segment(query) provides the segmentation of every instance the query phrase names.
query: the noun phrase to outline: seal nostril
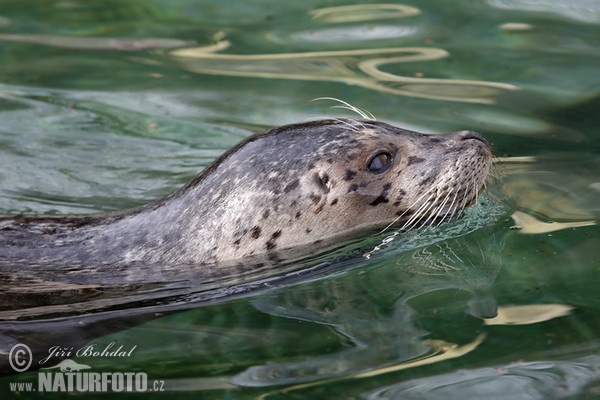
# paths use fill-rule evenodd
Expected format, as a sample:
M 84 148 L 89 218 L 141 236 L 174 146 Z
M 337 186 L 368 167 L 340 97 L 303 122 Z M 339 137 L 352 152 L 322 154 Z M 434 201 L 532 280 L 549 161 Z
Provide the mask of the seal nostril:
M 480 134 L 474 131 L 464 131 L 463 136 L 462 134 L 461 140 L 476 140 L 486 144 L 488 143 Z

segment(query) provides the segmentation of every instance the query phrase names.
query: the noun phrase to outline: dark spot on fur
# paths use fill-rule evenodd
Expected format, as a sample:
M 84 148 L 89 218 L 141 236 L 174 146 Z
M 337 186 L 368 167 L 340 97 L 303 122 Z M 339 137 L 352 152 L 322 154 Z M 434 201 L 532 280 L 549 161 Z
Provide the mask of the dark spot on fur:
M 338 199 L 336 198 L 337 199 L 333 199 L 330 204 L 330 205 L 334 205 L 338 203 Z
M 256 239 L 257 239 L 260 237 L 261 233 L 261 228 L 257 226 L 256 226 L 252 228 L 251 233 L 251 238 Z
M 268 254 L 268 259 L 273 263 L 279 263 L 283 261 L 279 256 L 279 254 L 275 252 L 271 252 L 269 253 Z
M 284 187 L 284 189 L 283 189 L 285 193 L 289 193 L 291 191 L 295 189 L 299 186 L 299 180 L 297 179 L 295 180 Z
M 313 231 L 309 228 L 306 228 L 306 233 L 308 234 L 312 232 Z
M 353 179 L 357 174 L 357 172 L 349 169 L 347 169 L 345 174 L 344 179 L 345 181 L 349 181 Z
M 237 236 L 245 236 L 248 232 L 248 230 L 246 229 L 244 229 L 240 232 L 238 232 L 234 235 Z
M 317 209 L 315 209 L 314 213 L 316 214 L 320 213 L 323 209 L 325 205 L 325 203 L 321 203 Z
M 267 219 L 269 217 L 270 213 L 268 209 L 264 211 L 262 215 L 263 220 L 264 219 Z
M 299 219 L 302 215 L 302 214 L 299 210 L 295 215 L 295 219 Z
M 275 249 L 277 245 L 276 246 L 276 241 L 281 235 L 282 231 L 280 229 L 272 234 L 270 239 L 266 242 L 266 250 L 269 251 Z
M 393 205 L 394 207 L 398 207 L 401 203 L 400 201 L 397 201 L 393 203 Z
M 406 165 L 410 165 L 423 162 L 425 161 L 425 159 L 420 157 L 414 156 L 410 156 L 408 159 L 408 164 Z
M 349 187 L 348 192 L 349 193 L 354 192 L 358 190 L 358 186 L 357 184 L 353 184 Z
M 434 182 L 434 178 L 431 176 L 428 177 L 422 180 L 419 184 L 419 186 L 423 187 L 424 186 L 429 186 Z
M 316 205 L 321 201 L 321 196 L 313 194 L 310 194 L 309 198 L 310 198 L 313 204 Z
M 328 158 L 326 161 L 327 163 L 332 164 L 333 164 L 333 158 Z
M 233 242 L 235 244 L 233 245 L 239 246 L 241 241 L 241 239 L 238 239 Z
M 382 191 L 379 195 L 374 201 L 370 203 L 370 205 L 375 206 L 376 206 L 382 203 L 386 203 L 390 202 L 387 196 L 391 187 L 391 183 L 388 183 L 383 186 Z
M 246 267 L 246 265 L 242 263 L 236 263 L 233 268 L 235 268 L 240 274 L 244 272 Z
M 449 148 L 444 151 L 443 154 L 447 155 L 448 154 L 460 153 L 464 149 L 461 147 L 451 147 L 453 148 Z
M 369 204 L 372 206 L 376 206 L 382 203 L 388 203 L 389 201 L 386 197 L 380 196 L 378 196 L 374 201 Z

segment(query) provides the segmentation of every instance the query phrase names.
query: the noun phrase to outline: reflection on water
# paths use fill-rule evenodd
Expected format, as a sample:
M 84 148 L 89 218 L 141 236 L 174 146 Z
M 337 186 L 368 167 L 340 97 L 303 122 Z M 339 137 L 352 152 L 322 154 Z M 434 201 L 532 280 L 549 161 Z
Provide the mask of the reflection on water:
M 381 92 L 420 98 L 490 104 L 494 102 L 494 98 L 507 91 L 518 89 L 513 85 L 493 82 L 402 76 L 382 71 L 382 65 L 438 60 L 448 56 L 448 52 L 442 49 L 419 47 L 395 48 L 321 52 L 246 55 L 222 54 L 212 52 L 215 46 L 174 50 L 170 54 L 186 69 L 195 73 L 251 77 L 341 82 L 361 86 Z M 228 41 L 220 43 L 219 50 L 229 45 Z
M 194 41 L 185 41 L 176 39 L 146 38 L 140 39 L 116 38 L 95 38 L 81 37 L 40 35 L 29 34 L 0 34 L 0 41 L 29 43 L 75 49 L 96 50 L 103 50 L 137 51 L 145 49 L 172 48 L 194 45 Z
M 518 89 L 514 85 L 484 81 L 452 79 L 426 78 L 419 71 L 406 67 L 412 76 L 384 72 L 385 66 L 443 59 L 450 55 L 446 50 L 432 47 L 398 47 L 337 51 L 325 51 L 247 55 L 223 54 L 215 52 L 224 50 L 232 44 L 222 40 L 214 46 L 179 49 L 170 53 L 185 69 L 195 73 L 264 78 L 325 81 L 335 81 L 364 87 L 384 93 L 421 98 L 476 103 L 493 104 L 495 98 L 505 92 Z M 332 7 L 310 11 L 313 18 L 324 23 L 356 22 L 382 19 L 412 17 L 420 14 L 420 10 L 411 6 L 387 4 L 360 5 Z M 342 41 L 386 39 L 408 36 L 416 32 L 413 28 L 358 27 L 328 28 L 310 33 L 296 33 L 289 36 L 314 41 Z
M 313 19 L 319 20 L 325 22 L 332 23 L 353 22 L 386 19 L 391 19 L 418 16 L 421 12 L 418 8 L 406 5 L 396 4 L 359 4 L 357 5 L 341 6 L 316 9 L 309 12 Z
M 110 270 L 72 265 L 67 275 L 54 270 L 52 265 L 34 265 L 35 274 L 2 263 L 1 283 L 4 288 L 0 300 L 0 349 L 6 351 L 14 344 L 25 340 L 34 351 L 36 361 L 43 357 L 48 348 L 57 344 L 77 346 L 102 335 L 112 333 L 154 319 L 159 315 L 207 305 L 212 305 L 265 292 L 252 300 L 253 307 L 270 315 L 307 321 L 332 328 L 352 342 L 354 348 L 334 356 L 316 357 L 308 362 L 312 366 L 291 364 L 288 371 L 280 365 L 276 369 L 285 375 L 282 382 L 263 381 L 264 376 L 272 376 L 271 371 L 263 372 L 261 367 L 251 368 L 247 374 L 262 376 L 250 379 L 243 374 L 233 380 L 241 385 L 248 386 L 303 382 L 367 371 L 383 363 L 394 364 L 426 357 L 430 363 L 456 353 L 455 345 L 442 340 L 422 341 L 423 331 L 412 324 L 415 313 L 407 301 L 426 293 L 450 289 L 471 293 L 467 308 L 477 319 L 496 316 L 496 303 L 488 292 L 500 267 L 498 258 L 503 251 L 497 247 L 496 236 L 489 226 L 505 208 L 500 203 L 487 209 L 478 203 L 467 211 L 467 216 L 455 224 L 414 231 L 397 237 L 397 246 L 380 235 L 369 239 L 373 250 L 367 252 L 372 263 L 390 266 L 363 270 L 365 243 L 353 243 L 324 255 L 303 260 L 295 253 L 304 254 L 303 250 L 290 250 L 290 254 L 283 254 L 279 265 L 261 263 L 264 267 L 236 274 L 225 265 L 196 269 L 189 266 L 168 268 L 132 264 Z M 463 236 L 476 231 L 478 239 L 466 241 Z M 478 216 L 484 210 L 496 210 L 485 218 Z M 0 372 L 10 372 L 8 365 L 0 363 Z M 334 360 L 338 368 L 329 372 L 328 365 Z M 494 249 L 491 255 L 485 255 L 483 248 Z M 492 201 L 480 199 L 480 203 Z
M 569 361 L 543 361 L 523 362 L 471 370 L 464 370 L 444 375 L 438 375 L 401 383 L 374 391 L 364 395 L 370 400 L 405 399 L 438 399 L 443 400 L 460 398 L 465 399 L 490 399 L 515 400 L 519 399 L 544 400 L 565 398 L 580 394 L 591 382 L 595 382 L 595 386 L 589 390 L 589 394 L 597 394 L 598 388 L 598 372 L 600 368 L 600 357 L 595 355 Z
M 506 306 L 500 308 L 496 317 L 485 320 L 486 325 L 511 325 L 534 324 L 569 315 L 574 308 L 573 307 L 559 304 L 538 304 L 534 305 Z
M 254 299 L 252 304 L 264 313 L 328 326 L 349 342 L 349 349 L 306 360 L 255 366 L 234 377 L 233 382 L 242 386 L 267 386 L 298 383 L 364 373 L 376 370 L 383 365 L 406 368 L 439 361 L 464 354 L 464 350 L 442 338 L 424 339 L 429 333 L 414 324 L 420 318 L 409 302 L 429 293 L 451 289 L 468 292 L 469 297 L 467 309 L 477 318 L 488 318 L 496 316 L 496 302 L 489 293 L 500 267 L 499 260 L 484 256 L 482 246 L 498 257 L 502 251 L 493 241 L 494 235 L 488 232 L 480 232 L 478 240 L 459 238 L 442 242 L 405 253 L 397 259 L 396 264 L 386 268 L 375 268 L 270 293 Z M 477 346 L 469 346 L 472 351 Z
M 595 0 L 582 0 L 575 2 L 565 3 L 548 0 L 485 0 L 488 4 L 496 8 L 523 11 L 529 11 L 552 14 L 558 16 L 585 22 L 590 23 L 596 23 L 600 22 L 600 6 Z
M 423 0 L 415 4 L 351 4 L 347 1 L 308 0 L 303 2 L 192 0 L 107 1 L 96 4 L 79 1 L 5 0 L 0 14 L 0 118 L 0 213 L 83 213 L 124 209 L 153 200 L 175 189 L 244 136 L 267 127 L 325 116 L 329 110 L 309 100 L 324 96 L 341 98 L 397 125 L 428 132 L 473 129 L 481 132 L 506 161 L 498 169 L 498 190 L 506 202 L 499 212 L 492 203 L 482 204 L 466 221 L 481 221 L 481 226 L 462 230 L 461 223 L 415 237 L 403 235 L 378 236 L 314 260 L 278 276 L 247 276 L 249 284 L 176 276 L 159 269 L 141 285 L 126 285 L 127 271 L 116 271 L 112 288 L 81 283 L 38 278 L 22 271 L 1 276 L 0 352 L 5 354 L 13 343 L 24 340 L 43 354 L 48 346 L 119 342 L 139 349 L 130 360 L 80 359 L 95 371 L 143 371 L 168 383 L 168 391 L 186 391 L 217 398 L 282 398 L 290 394 L 312 399 L 353 398 L 598 398 L 600 303 L 598 296 L 599 144 L 600 70 L 599 65 L 600 9 L 597 1 L 494 0 L 446 2 Z M 36 372 L 0 378 L 0 392 L 4 397 L 10 381 L 35 381 Z M 58 276 L 48 269 L 45 278 Z
M 586 171 L 581 170 L 577 160 L 570 155 L 555 153 L 552 159 L 552 163 L 548 166 L 548 160 L 539 160 L 534 158 L 518 159 L 506 159 L 501 167 L 504 174 L 502 186 L 502 191 L 508 195 L 519 209 L 511 214 L 515 224 L 512 229 L 518 229 L 519 234 L 540 234 L 581 227 L 594 226 L 598 224 L 598 191 L 595 187 L 596 183 L 596 176 L 586 176 Z M 599 167 L 598 157 L 589 160 L 585 168 L 594 170 Z

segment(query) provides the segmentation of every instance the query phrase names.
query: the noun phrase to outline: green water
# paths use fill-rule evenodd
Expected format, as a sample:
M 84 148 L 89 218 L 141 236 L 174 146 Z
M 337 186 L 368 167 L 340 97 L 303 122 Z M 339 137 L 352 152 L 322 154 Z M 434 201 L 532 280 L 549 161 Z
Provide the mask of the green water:
M 489 192 L 458 225 L 377 246 L 385 238 L 365 239 L 361 248 L 379 248 L 370 255 L 332 264 L 330 269 L 242 296 L 221 297 L 218 303 L 190 303 L 186 310 L 122 326 L 110 319 L 90 328 L 87 343 L 103 349 L 111 343 L 134 351 L 127 357 L 73 357 L 97 372 L 144 372 L 164 390 L 146 397 L 228 399 L 298 398 L 317 399 L 507 399 L 600 398 L 600 236 L 597 225 L 600 214 L 600 46 L 600 3 L 589 0 L 564 2 L 521 0 L 455 1 L 418 1 L 347 8 L 351 1 L 254 2 L 191 1 L 2 1 L 0 14 L 0 213 L 86 213 L 119 210 L 147 203 L 173 191 L 243 137 L 272 126 L 322 117 L 352 115 L 326 101 L 310 101 L 323 96 L 340 98 L 373 113 L 378 119 L 408 128 L 438 133 L 470 128 L 485 134 L 500 158 Z M 55 333 L 60 346 L 84 346 L 65 320 L 53 320 L 22 343 Z M 1 396 L 41 396 L 39 392 L 12 392 L 10 382 L 38 382 L 37 371 L 0 377 Z M 18 318 L 23 309 L 2 311 L 3 321 Z M 2 322 L 0 343 L 17 328 Z M 121 321 L 146 304 L 124 306 Z

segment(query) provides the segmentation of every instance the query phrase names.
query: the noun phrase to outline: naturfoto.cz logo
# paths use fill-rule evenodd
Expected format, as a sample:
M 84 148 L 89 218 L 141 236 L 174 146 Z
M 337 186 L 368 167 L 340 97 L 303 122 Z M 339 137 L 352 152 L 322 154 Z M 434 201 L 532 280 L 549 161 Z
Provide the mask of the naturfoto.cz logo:
M 149 388 L 147 374 L 143 372 L 88 372 L 92 367 L 67 358 L 52 366 L 39 368 L 37 387 L 31 382 L 10 383 L 10 390 L 15 392 L 129 392 L 164 391 L 164 380 L 153 380 Z M 130 357 L 137 346 L 135 346 L 128 351 L 124 351 L 122 346 L 115 349 L 116 344 L 112 343 L 102 350 L 95 349 L 95 345 L 86 346 L 76 351 L 72 348 L 63 348 L 56 346 L 49 349 L 49 355 L 41 360 L 39 364 L 43 365 L 53 357 L 62 357 L 74 355 L 82 355 L 90 357 Z M 31 367 L 33 360 L 33 354 L 27 345 L 20 343 L 15 345 L 9 350 L 9 365 L 17 372 L 25 372 Z M 41 370 L 53 370 L 47 372 Z

